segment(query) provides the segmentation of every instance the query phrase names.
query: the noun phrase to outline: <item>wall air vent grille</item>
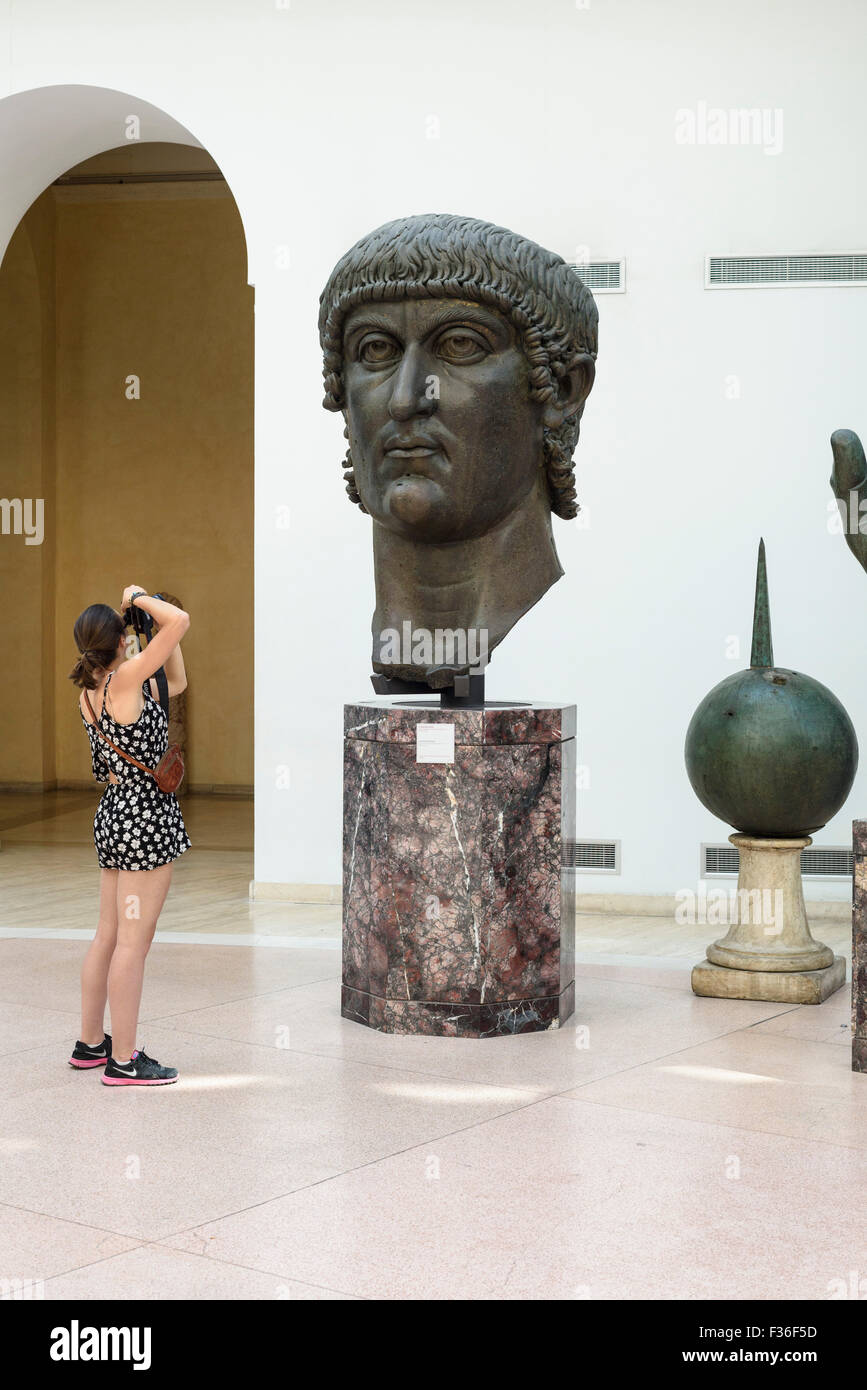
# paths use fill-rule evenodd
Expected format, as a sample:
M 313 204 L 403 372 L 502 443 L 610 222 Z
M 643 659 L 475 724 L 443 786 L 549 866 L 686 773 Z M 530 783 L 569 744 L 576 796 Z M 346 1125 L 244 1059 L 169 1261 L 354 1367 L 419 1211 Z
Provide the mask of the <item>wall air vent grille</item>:
M 867 285 L 867 252 L 823 255 L 778 255 L 731 257 L 710 256 L 706 258 L 705 288 L 728 288 L 785 285 Z
M 845 847 L 811 847 L 801 852 L 801 874 L 820 877 L 851 878 L 853 873 L 853 852 Z
M 851 879 L 853 871 L 853 854 L 850 848 L 843 846 L 808 847 L 801 854 L 801 876 L 821 878 Z M 706 844 L 701 846 L 701 860 L 700 877 L 707 878 L 718 876 L 737 876 L 739 865 L 739 852 L 735 846 Z
M 594 294 L 601 292 L 625 292 L 625 260 L 599 261 L 584 263 L 574 263 L 569 266 Z
M 570 869 L 620 874 L 620 841 L 581 841 L 565 840 L 563 847 L 563 866 Z
M 732 845 L 702 845 L 702 856 L 701 877 L 716 875 L 737 875 L 739 868 L 739 851 Z

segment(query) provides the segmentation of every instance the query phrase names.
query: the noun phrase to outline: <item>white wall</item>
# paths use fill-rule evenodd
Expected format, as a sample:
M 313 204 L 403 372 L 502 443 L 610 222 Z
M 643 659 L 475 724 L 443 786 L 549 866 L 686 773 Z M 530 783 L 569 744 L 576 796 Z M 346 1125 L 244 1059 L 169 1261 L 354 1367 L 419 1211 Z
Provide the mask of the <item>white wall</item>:
M 579 708 L 579 756 L 591 779 L 579 802 L 579 834 L 623 840 L 621 878 L 583 877 L 582 888 L 657 893 L 695 885 L 700 840 L 724 840 L 728 830 L 697 803 L 683 772 L 683 731 L 708 688 L 748 660 L 755 550 L 760 533 L 767 543 L 776 661 L 819 677 L 846 703 L 867 750 L 867 689 L 864 672 L 867 578 L 826 524 L 832 428 L 867 428 L 865 290 L 852 288 L 709 292 L 702 289 L 705 254 L 865 250 L 863 59 L 867 10 L 855 0 L 763 0 L 700 8 L 685 0 L 592 0 L 587 9 L 563 0 L 442 0 L 436 5 L 388 0 L 293 0 L 289 9 L 242 0 L 109 6 L 96 0 L 40 0 L 12 9 L 12 29 L 0 45 L 0 93 L 80 83 L 79 92 L 41 93 L 0 104 L 0 207 L 7 237 L 33 196 L 65 167 L 120 142 L 124 115 L 144 111 L 142 139 L 197 139 L 222 166 L 244 218 L 256 304 L 256 880 L 316 883 L 340 880 L 341 703 L 369 695 L 368 656 L 373 593 L 368 521 L 343 498 L 341 423 L 323 410 L 316 324 L 318 296 L 334 260 L 361 234 L 399 214 L 444 209 L 499 221 L 572 258 L 577 246 L 628 260 L 628 293 L 600 297 L 600 357 L 577 455 L 579 490 L 590 524 L 555 523 L 566 576 L 496 653 L 488 678 L 491 697 L 575 700 Z M 696 105 L 783 108 L 783 150 L 676 143 L 675 112 Z M 867 752 L 850 802 L 815 842 L 846 843 L 852 816 L 867 813 Z M 845 897 L 848 885 L 811 884 L 812 894 Z M 726 661 L 725 640 L 739 633 L 743 660 Z M 278 505 L 292 506 L 289 532 L 274 525 Z M 739 377 L 740 399 L 725 398 L 727 375 Z M 290 789 L 277 788 L 281 765 L 290 767 Z M 289 246 L 289 269 L 277 268 L 279 247 Z M 427 139 L 431 115 L 440 119 L 439 139 Z

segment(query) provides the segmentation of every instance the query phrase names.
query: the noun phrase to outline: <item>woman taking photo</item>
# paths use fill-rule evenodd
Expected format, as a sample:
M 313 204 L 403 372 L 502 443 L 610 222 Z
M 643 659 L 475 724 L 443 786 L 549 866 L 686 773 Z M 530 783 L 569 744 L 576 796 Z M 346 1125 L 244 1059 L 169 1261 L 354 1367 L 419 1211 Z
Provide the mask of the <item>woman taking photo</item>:
M 168 717 L 159 702 L 154 673 L 164 666 L 170 697 L 183 691 L 187 684 L 180 644 L 191 623 L 187 613 L 131 584 L 124 590 L 120 612 L 102 603 L 85 608 L 74 625 L 74 638 L 81 654 L 69 677 L 82 690 L 78 706 L 90 740 L 94 779 L 109 782 L 98 804 L 93 825 L 101 881 L 99 922 L 81 971 L 82 1005 L 81 1035 L 69 1060 L 79 1070 L 104 1066 L 103 1083 L 111 1085 L 162 1085 L 177 1081 L 178 1070 L 161 1065 L 135 1046 L 145 961 L 170 884 L 173 861 L 191 846 L 175 794 L 161 791 L 154 778 L 114 750 L 105 738 L 148 768 L 155 768 L 168 746 Z M 143 651 L 126 659 L 126 611 L 133 605 L 151 615 L 157 629 Z M 104 1011 L 108 998 L 113 1036 L 104 1032 Z

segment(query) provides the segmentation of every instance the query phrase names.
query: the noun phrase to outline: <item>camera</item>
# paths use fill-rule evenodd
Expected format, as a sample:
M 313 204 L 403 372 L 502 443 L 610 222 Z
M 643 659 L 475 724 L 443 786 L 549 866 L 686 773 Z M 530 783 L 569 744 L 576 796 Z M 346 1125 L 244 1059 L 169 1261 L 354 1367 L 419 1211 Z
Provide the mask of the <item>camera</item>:
M 131 603 L 126 610 L 122 610 L 122 617 L 127 626 L 132 625 L 137 637 L 140 650 L 151 641 L 155 624 L 153 617 L 142 609 Z M 165 669 L 161 666 L 154 674 L 160 698 L 160 702 L 168 717 L 169 711 L 169 704 L 168 685 Z M 151 596 L 166 602 L 165 596 L 160 593 L 156 593 Z

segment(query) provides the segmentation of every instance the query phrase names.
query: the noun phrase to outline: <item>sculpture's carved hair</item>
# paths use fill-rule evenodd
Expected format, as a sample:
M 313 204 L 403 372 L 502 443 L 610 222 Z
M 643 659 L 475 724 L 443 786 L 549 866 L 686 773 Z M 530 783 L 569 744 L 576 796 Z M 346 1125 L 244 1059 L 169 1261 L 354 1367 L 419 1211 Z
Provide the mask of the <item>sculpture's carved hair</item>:
M 585 357 L 596 358 L 598 313 L 591 293 L 561 257 L 508 230 L 480 220 L 445 214 L 426 214 L 388 222 L 360 240 L 337 263 L 320 298 L 319 331 L 324 360 L 325 408 L 336 411 L 344 409 L 343 368 L 343 324 L 348 313 L 362 303 L 448 297 L 480 301 L 502 312 L 518 329 L 529 367 L 533 398 L 544 402 L 557 398 L 559 382 Z M 545 464 L 552 509 L 560 517 L 571 518 L 578 512 L 572 458 L 579 434 L 582 407 L 557 428 L 544 428 Z M 365 511 L 347 459 L 347 493 Z

